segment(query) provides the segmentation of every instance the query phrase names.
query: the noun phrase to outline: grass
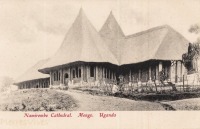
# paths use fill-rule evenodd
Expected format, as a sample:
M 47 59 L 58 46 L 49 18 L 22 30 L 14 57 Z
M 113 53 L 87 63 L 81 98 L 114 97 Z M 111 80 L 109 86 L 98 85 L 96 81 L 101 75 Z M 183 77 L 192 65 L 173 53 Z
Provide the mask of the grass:
M 45 89 L 31 89 L 27 90 L 23 90 L 15 91 L 9 94 L 1 95 L 0 104 L 0 110 L 3 111 L 66 111 L 71 110 L 77 106 L 73 98 L 68 95 L 55 91 L 57 90 Z

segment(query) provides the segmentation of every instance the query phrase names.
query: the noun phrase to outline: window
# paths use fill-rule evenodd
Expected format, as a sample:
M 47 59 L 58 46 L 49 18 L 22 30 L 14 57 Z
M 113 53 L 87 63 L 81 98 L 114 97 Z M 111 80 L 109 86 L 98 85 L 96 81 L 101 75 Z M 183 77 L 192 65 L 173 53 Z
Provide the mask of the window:
M 80 75 L 78 76 L 80 79 L 81 75 L 81 69 L 79 68 L 78 74 Z
M 94 73 L 95 75 L 94 71 L 95 72 L 94 70 L 94 66 L 91 66 L 90 69 L 90 77 L 94 77 Z
M 75 78 L 75 70 L 72 71 L 73 78 Z

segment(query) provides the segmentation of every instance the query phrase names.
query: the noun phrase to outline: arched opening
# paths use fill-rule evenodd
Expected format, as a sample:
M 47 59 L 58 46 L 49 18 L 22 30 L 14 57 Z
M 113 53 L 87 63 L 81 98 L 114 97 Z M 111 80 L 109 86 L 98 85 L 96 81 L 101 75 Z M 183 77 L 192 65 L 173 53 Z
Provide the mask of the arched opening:
M 67 72 L 64 77 L 65 78 L 69 78 L 69 76 Z

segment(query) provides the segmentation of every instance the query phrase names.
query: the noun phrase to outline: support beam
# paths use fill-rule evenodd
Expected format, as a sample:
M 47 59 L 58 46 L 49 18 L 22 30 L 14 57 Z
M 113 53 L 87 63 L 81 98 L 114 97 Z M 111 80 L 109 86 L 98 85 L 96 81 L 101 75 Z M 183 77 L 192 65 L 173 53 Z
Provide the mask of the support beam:
M 129 82 L 131 82 L 132 81 L 131 76 L 132 76 L 131 73 L 131 69 L 129 72 Z
M 98 66 L 96 66 L 96 71 L 95 69 L 96 73 L 96 80 L 100 80 L 99 79 L 98 73 L 99 75 L 98 70 Z
M 177 67 L 177 62 L 176 60 L 175 67 L 175 83 L 179 82 L 178 81 L 178 75 L 177 72 L 178 74 Z
M 149 80 L 152 80 L 151 75 L 151 66 L 149 66 Z
M 182 73 L 182 66 L 181 61 L 177 61 L 177 80 L 178 82 L 181 81 Z
M 139 69 L 139 75 L 138 73 L 139 76 L 138 81 L 141 81 L 141 69 Z
M 105 76 L 104 77 L 105 73 L 104 74 L 105 70 L 105 69 L 106 68 L 102 67 L 102 80 L 104 80 Z
M 52 85 L 52 72 L 50 70 L 50 88 Z
M 162 62 L 159 62 L 159 72 L 161 72 L 163 68 L 163 66 Z
M 60 74 L 60 85 L 63 86 L 64 84 L 63 69 L 61 69 L 59 70 Z
M 157 64 L 156 67 L 156 78 L 154 79 L 159 80 L 159 69 Z
M 84 68 L 82 64 L 81 66 L 81 81 L 83 81 L 84 71 L 84 69 L 82 68 Z
M 90 66 L 88 65 L 86 66 L 87 76 L 87 83 L 90 77 L 90 68 L 89 70 Z

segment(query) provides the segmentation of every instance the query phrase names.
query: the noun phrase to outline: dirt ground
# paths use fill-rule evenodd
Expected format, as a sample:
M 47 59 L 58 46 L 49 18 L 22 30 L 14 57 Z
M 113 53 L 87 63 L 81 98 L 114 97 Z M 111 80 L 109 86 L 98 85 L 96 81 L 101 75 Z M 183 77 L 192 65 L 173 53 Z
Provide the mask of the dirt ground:
M 31 89 L 27 90 L 22 90 L 14 91 L 9 94 L 0 94 L 0 111 L 143 111 L 166 110 L 200 110 L 200 98 L 195 98 L 187 99 L 172 101 L 158 101 L 154 102 L 138 100 L 132 100 L 130 99 L 111 96 L 101 95 L 92 95 L 86 92 L 71 89 L 67 91 L 63 90 L 43 89 Z
M 66 94 L 72 96 L 75 100 L 78 106 L 75 109 L 75 110 L 80 111 L 139 111 L 145 111 L 152 110 L 150 111 L 157 110 L 165 110 L 161 104 L 153 102 L 143 101 L 138 101 L 122 98 L 115 97 L 111 96 L 99 96 L 87 94 L 81 91 L 71 90 L 67 91 L 58 91 Z

